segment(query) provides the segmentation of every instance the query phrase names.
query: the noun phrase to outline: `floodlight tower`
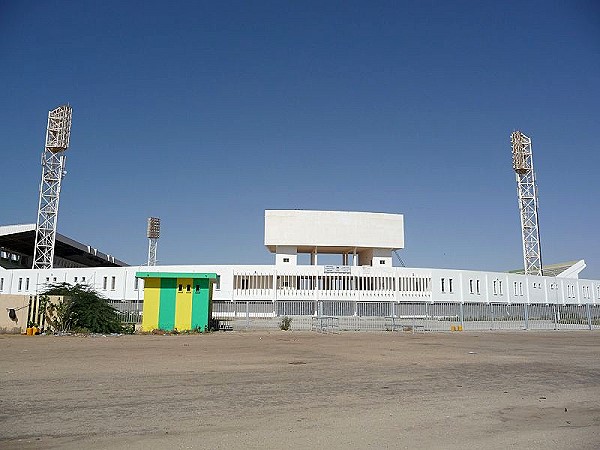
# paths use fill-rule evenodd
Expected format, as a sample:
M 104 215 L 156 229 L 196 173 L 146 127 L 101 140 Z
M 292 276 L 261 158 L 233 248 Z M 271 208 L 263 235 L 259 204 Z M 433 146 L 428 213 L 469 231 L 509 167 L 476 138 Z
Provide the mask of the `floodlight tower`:
M 538 216 L 538 195 L 533 165 L 532 146 L 531 139 L 519 131 L 514 131 L 511 136 L 513 168 L 516 174 L 518 198 L 521 222 L 524 265 L 525 275 L 543 275 Z
M 149 240 L 148 259 L 147 266 L 155 266 L 157 259 L 157 246 L 158 240 L 160 236 L 160 218 L 154 217 L 149 217 L 147 224 L 147 237 Z
M 72 109 L 70 105 L 62 105 L 48 112 L 48 121 L 45 148 L 41 158 L 42 170 L 42 175 L 39 194 L 39 200 L 34 255 L 32 268 L 44 269 L 53 268 L 55 240 L 61 181 L 65 174 L 65 166 L 66 160 L 65 151 L 69 146 L 72 115 Z

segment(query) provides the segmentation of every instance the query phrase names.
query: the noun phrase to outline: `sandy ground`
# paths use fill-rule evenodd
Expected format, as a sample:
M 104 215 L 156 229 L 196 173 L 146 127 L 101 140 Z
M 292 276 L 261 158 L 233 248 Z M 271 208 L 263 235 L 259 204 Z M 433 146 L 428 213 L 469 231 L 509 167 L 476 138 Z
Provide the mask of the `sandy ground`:
M 0 448 L 282 448 L 464 448 L 600 449 L 600 334 L 596 332 L 512 332 L 412 334 L 408 333 L 344 333 L 336 335 L 279 331 L 275 332 L 231 332 L 194 336 L 40 337 L 0 336 Z

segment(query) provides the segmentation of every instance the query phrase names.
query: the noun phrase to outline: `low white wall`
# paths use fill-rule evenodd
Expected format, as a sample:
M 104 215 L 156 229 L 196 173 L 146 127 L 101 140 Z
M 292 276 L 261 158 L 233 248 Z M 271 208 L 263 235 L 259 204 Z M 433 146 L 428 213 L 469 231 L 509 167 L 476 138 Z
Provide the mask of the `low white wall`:
M 308 299 L 330 298 L 376 300 L 382 298 L 400 301 L 421 301 L 425 299 L 433 301 L 505 303 L 600 304 L 600 281 L 594 280 L 528 276 L 504 273 L 418 268 L 363 266 L 341 267 L 349 272 L 325 273 L 325 266 L 227 265 L 204 266 L 198 265 L 179 266 L 157 266 L 150 269 L 159 272 L 184 272 L 215 273 L 220 277 L 213 294 L 214 300 L 230 300 L 242 297 L 248 300 L 275 300 L 283 298 Z M 0 270 L 0 276 L 3 280 L 0 295 L 28 296 L 42 292 L 51 282 L 86 283 L 108 298 L 115 300 L 143 300 L 143 281 L 135 278 L 136 271 L 149 271 L 147 266 L 132 267 L 52 269 L 48 270 L 28 269 Z M 254 293 L 250 289 L 236 290 L 233 285 L 234 275 L 261 276 L 261 288 Z M 271 288 L 264 288 L 264 276 L 272 277 Z M 284 284 L 278 281 L 278 277 L 288 277 Z M 251 283 L 243 282 L 248 288 Z

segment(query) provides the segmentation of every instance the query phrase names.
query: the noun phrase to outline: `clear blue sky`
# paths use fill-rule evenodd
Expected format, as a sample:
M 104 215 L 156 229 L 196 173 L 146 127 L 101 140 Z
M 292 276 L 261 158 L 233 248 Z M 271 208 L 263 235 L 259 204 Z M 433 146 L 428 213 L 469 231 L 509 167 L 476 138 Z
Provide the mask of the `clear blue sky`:
M 540 223 L 544 263 L 586 258 L 585 278 L 600 279 L 600 90 L 600 3 L 593 1 L 412 1 L 190 2 L 138 1 L 0 1 L 0 132 L 2 137 L 0 223 L 35 223 L 47 111 L 67 101 L 73 106 L 73 126 L 59 213 L 58 232 L 95 246 L 135 265 L 146 260 L 145 220 L 149 215 L 161 216 L 163 226 L 158 251 L 159 263 L 270 263 L 274 259 L 263 246 L 263 209 L 326 209 L 404 213 L 406 248 L 401 253 L 408 266 L 498 270 L 522 267 L 521 236 L 509 136 L 517 128 L 532 137 L 540 200 Z

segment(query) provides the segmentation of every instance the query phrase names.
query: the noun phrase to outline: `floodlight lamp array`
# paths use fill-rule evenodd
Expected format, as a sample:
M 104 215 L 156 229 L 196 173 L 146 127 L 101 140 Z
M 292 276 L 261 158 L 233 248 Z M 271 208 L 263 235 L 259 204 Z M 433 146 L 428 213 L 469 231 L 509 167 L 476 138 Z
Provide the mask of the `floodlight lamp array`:
M 517 173 L 525 173 L 532 170 L 532 156 L 531 139 L 519 131 L 516 131 L 511 134 L 512 154 L 513 169 Z
M 150 217 L 148 218 L 147 227 L 147 238 L 152 239 L 158 239 L 160 236 L 160 218 L 154 217 Z
M 54 153 L 61 152 L 67 149 L 70 143 L 70 134 L 72 119 L 72 109 L 70 105 L 62 105 L 48 112 L 48 121 L 46 139 L 46 149 Z

